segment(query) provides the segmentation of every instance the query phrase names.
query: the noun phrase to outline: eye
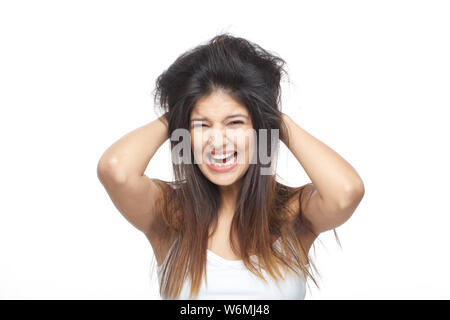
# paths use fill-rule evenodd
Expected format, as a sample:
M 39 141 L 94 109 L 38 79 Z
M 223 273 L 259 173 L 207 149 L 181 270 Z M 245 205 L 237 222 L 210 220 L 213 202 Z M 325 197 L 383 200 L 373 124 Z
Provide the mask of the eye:
M 202 124 L 195 124 L 192 126 L 193 128 L 198 127 L 203 127 L 205 125 L 206 127 L 206 124 L 200 123 Z
M 234 121 L 230 122 L 230 124 L 243 124 L 243 122 L 241 121 Z

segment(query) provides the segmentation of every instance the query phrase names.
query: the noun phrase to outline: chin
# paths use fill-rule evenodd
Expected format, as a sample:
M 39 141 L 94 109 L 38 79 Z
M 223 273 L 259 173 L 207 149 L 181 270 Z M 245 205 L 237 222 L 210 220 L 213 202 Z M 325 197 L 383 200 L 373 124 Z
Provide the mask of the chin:
M 209 177 L 208 178 L 209 180 L 216 185 L 221 186 L 230 186 L 234 184 L 239 180 L 237 179 L 226 179 L 228 178 L 222 179 L 217 179 Z
M 203 166 L 199 166 L 200 170 L 207 179 L 216 185 L 221 186 L 230 186 L 234 184 L 240 180 L 245 172 L 245 170 L 243 173 L 241 168 L 237 167 L 238 171 L 237 172 L 223 173 L 215 172 L 210 169 L 207 165 L 201 165 Z

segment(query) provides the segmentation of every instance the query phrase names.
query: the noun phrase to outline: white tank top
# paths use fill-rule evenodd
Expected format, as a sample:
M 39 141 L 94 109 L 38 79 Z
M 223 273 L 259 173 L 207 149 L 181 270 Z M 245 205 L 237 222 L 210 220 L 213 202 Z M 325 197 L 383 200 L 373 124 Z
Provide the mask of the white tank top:
M 242 260 L 228 260 L 207 249 L 207 262 L 206 269 L 208 285 L 207 288 L 203 277 L 198 297 L 195 299 L 204 300 L 215 300 L 219 299 L 228 300 L 251 300 L 255 299 L 260 300 L 304 300 L 306 292 L 306 280 L 304 276 L 300 277 L 289 269 L 287 273 L 281 269 L 285 280 L 280 279 L 277 283 L 265 270 L 261 270 L 268 283 L 266 283 L 251 272 L 246 268 Z M 189 300 L 190 282 L 189 277 L 183 285 L 179 299 L 184 300 Z M 161 277 L 162 265 L 157 268 L 159 283 L 161 283 Z M 254 254 L 251 259 L 257 262 L 257 258 Z

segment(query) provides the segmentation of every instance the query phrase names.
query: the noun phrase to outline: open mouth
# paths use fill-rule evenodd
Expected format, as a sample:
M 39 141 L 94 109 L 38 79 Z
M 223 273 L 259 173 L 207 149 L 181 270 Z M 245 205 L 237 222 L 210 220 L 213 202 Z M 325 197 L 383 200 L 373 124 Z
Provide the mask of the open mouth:
M 213 155 L 209 152 L 207 157 L 209 164 L 210 164 L 215 167 L 221 168 L 225 168 L 230 166 L 234 164 L 236 162 L 237 158 L 237 151 L 233 152 L 226 155 Z

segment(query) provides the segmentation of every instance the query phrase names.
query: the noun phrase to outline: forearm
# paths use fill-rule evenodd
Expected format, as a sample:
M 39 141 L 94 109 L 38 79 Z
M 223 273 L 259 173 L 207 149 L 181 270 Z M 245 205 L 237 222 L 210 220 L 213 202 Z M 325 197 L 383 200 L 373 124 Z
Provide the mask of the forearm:
M 288 130 L 289 146 L 283 141 L 299 162 L 311 180 L 323 201 L 329 204 L 344 206 L 354 201 L 364 193 L 364 188 L 362 180 L 352 166 L 338 154 L 333 150 L 303 129 L 284 113 L 283 120 Z
M 118 181 L 124 182 L 128 176 L 142 176 L 144 173 L 151 159 L 159 148 L 168 138 L 167 120 L 163 116 L 145 125 L 138 128 L 127 134 L 117 141 L 106 150 L 99 161 L 98 168 L 99 175 L 104 174 L 113 175 Z

